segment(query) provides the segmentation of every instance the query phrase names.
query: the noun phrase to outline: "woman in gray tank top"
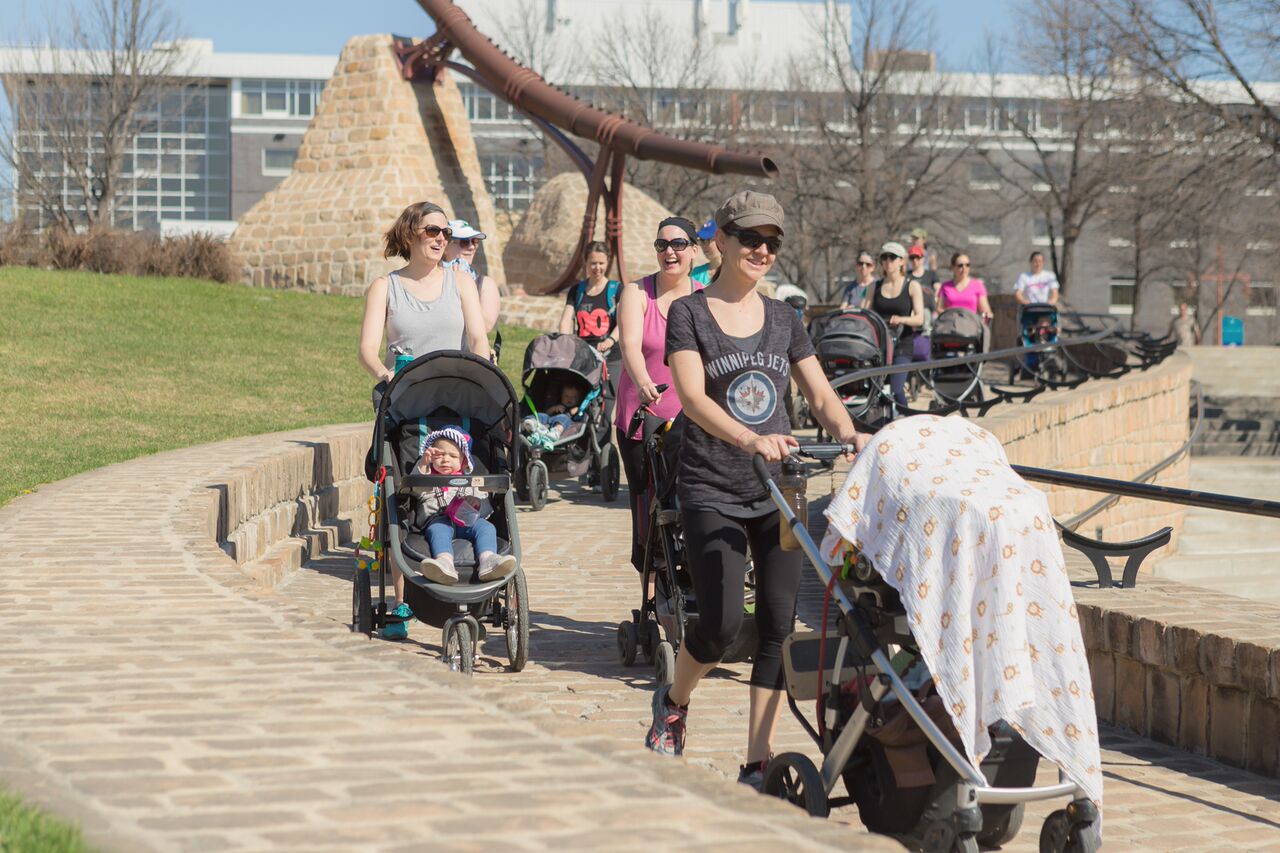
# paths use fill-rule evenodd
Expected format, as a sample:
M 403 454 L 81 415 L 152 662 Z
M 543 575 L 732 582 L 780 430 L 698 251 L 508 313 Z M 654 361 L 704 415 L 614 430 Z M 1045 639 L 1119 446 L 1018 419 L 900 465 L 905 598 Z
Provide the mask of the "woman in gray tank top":
M 441 207 L 426 201 L 407 206 L 385 237 L 385 257 L 402 257 L 407 265 L 373 281 L 367 291 L 359 345 L 359 362 L 377 381 L 388 380 L 394 376 L 397 355 L 418 356 L 439 350 L 464 350 L 489 359 L 490 352 L 475 279 L 466 273 L 441 267 L 441 260 L 450 237 L 447 218 Z M 385 334 L 386 342 L 385 357 L 378 358 Z
M 385 257 L 400 257 L 408 261 L 404 267 L 372 282 L 367 291 L 359 345 L 359 361 L 376 380 L 389 381 L 395 374 L 397 353 L 414 357 L 441 350 L 465 350 L 489 360 L 490 351 L 476 284 L 470 274 L 441 268 L 441 260 L 451 235 L 443 209 L 429 202 L 420 202 L 406 208 L 385 236 Z M 393 571 L 395 597 L 392 613 L 397 616 L 413 615 L 404 601 L 404 576 Z M 381 634 L 390 640 L 407 638 L 407 622 L 388 624 Z M 378 358 L 385 333 L 387 343 L 385 358 Z

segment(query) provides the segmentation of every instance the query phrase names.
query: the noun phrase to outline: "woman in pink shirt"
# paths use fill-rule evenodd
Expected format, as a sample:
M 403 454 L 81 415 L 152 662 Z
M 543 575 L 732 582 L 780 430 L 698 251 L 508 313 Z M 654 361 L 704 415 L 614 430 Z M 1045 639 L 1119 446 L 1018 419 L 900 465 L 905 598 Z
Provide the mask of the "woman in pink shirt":
M 969 256 L 964 253 L 956 253 L 952 258 L 951 266 L 953 278 L 940 285 L 938 294 L 942 309 L 955 308 L 963 308 L 979 314 L 986 320 L 991 320 L 992 314 L 985 286 L 980 279 L 970 277 L 971 263 Z
M 670 420 L 680 413 L 681 406 L 672 384 L 671 373 L 665 362 L 667 315 L 672 302 L 703 287 L 689 278 L 697 251 L 697 226 L 682 217 L 671 217 L 661 221 L 654 244 L 659 268 L 656 273 L 624 286 L 617 311 L 622 353 L 623 370 L 618 385 L 615 423 L 618 435 L 618 446 L 627 478 L 632 518 L 632 562 L 639 572 L 643 566 L 643 517 L 648 507 L 640 506 L 646 469 L 642 435 L 627 435 L 631 419 L 639 408 L 646 406 L 655 415 Z M 660 394 L 657 385 L 669 386 Z

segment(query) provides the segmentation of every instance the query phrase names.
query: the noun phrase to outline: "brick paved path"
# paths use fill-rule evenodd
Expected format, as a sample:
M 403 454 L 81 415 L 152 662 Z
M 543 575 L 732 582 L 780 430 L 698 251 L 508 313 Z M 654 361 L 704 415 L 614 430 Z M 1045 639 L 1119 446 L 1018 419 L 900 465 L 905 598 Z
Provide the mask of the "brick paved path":
M 572 489 L 541 513 L 520 513 L 534 614 L 533 663 L 520 675 L 501 669 L 502 639 L 470 683 L 438 665 L 438 631 L 414 624 L 408 644 L 371 641 L 347 632 L 349 559 L 342 552 L 314 562 L 285 581 L 274 594 L 257 593 L 220 550 L 202 540 L 205 522 L 184 503 L 220 474 L 266 456 L 286 441 L 323 436 L 318 430 L 197 447 L 103 469 L 55 484 L 0 509 L 0 765 L 0 780 L 59 814 L 79 819 L 93 843 L 120 850 L 323 849 L 646 849 L 683 842 L 696 849 L 898 849 L 895 844 L 863 833 L 848 810 L 823 823 L 731 784 L 745 735 L 745 667 L 726 667 L 697 694 L 687 761 L 659 761 L 640 749 L 651 681 L 647 668 L 624 669 L 614 658 L 613 627 L 635 604 L 634 579 L 623 563 L 626 511 Z M 1109 731 L 1104 742 L 1108 779 L 1108 849 L 1280 849 L 1280 783 Z M 787 719 L 778 746 L 813 751 L 796 725 Z M 1010 850 L 1034 850 L 1040 807 Z M 802 602 L 802 618 L 814 612 L 813 587 Z

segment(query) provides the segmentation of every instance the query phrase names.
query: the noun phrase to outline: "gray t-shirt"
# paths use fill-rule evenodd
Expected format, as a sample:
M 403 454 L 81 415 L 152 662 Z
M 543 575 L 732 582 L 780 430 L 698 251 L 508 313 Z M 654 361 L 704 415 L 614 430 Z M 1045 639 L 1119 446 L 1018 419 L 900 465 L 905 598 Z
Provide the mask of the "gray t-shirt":
M 724 334 L 710 312 L 704 291 L 674 301 L 668 313 L 666 355 L 687 350 L 699 352 L 704 365 L 706 394 L 737 422 L 759 434 L 790 434 L 790 423 L 783 401 L 789 385 L 791 364 L 813 355 L 815 350 L 795 310 L 783 302 L 764 297 L 765 319 L 760 333 L 741 340 Z M 710 434 L 686 418 L 678 470 L 677 494 L 683 509 L 712 508 L 737 517 L 755 517 L 774 510 L 767 493 L 754 474 L 751 458 L 746 452 Z M 780 465 L 771 466 L 775 477 L 779 475 Z

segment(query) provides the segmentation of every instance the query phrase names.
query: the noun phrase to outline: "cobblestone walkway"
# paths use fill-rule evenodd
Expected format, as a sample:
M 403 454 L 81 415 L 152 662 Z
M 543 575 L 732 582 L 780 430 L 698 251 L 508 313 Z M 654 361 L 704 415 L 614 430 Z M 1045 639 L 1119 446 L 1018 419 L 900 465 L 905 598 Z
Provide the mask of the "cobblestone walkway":
M 645 667 L 625 669 L 615 659 L 613 627 L 637 603 L 634 576 L 625 565 L 626 504 L 605 507 L 598 497 L 571 489 L 540 513 L 520 513 L 533 612 L 532 663 L 522 674 L 504 672 L 500 637 L 470 683 L 438 664 L 439 631 L 414 623 L 408 643 L 374 642 L 348 632 L 350 558 L 343 552 L 312 562 L 270 594 L 257 593 L 213 544 L 197 545 L 204 524 L 184 503 L 215 476 L 269 454 L 283 442 L 324 435 L 311 431 L 192 448 L 98 470 L 42 489 L 0 510 L 0 780 L 60 815 L 78 819 L 95 845 L 118 850 L 450 850 L 511 849 L 651 850 L 676 844 L 699 850 L 900 849 L 892 842 L 864 834 L 850 809 L 823 823 L 731 783 L 745 737 L 745 667 L 724 667 L 697 693 L 686 761 L 659 761 L 641 749 L 652 677 Z M 1104 739 L 1107 779 L 1107 850 L 1280 849 L 1280 783 L 1109 730 Z M 1044 806 L 1033 809 L 1012 850 L 1033 850 Z M 813 750 L 796 724 L 785 718 L 778 747 Z M 816 583 L 802 601 L 802 618 L 813 618 Z

